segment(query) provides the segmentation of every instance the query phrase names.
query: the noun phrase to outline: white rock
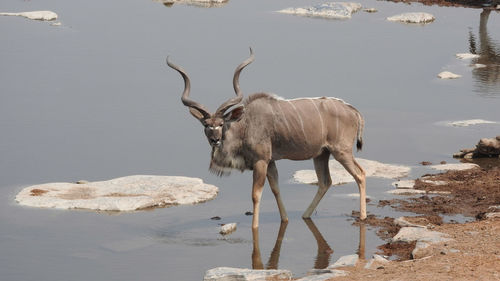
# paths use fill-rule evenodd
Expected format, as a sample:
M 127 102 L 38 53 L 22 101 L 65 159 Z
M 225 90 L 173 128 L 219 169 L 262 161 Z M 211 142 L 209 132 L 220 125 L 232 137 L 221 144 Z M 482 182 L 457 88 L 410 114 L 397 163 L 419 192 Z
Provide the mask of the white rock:
M 478 68 L 484 68 L 488 66 L 484 64 L 482 64 L 477 63 L 473 65 L 473 67 Z
M 456 79 L 462 77 L 462 76 L 448 71 L 444 71 L 440 73 L 437 76 L 441 79 Z
M 329 266 L 328 265 L 328 269 L 333 269 L 341 267 L 354 266 L 355 266 L 358 261 L 359 257 L 357 254 L 352 254 L 354 255 L 349 255 L 340 257 L 335 263 Z
M 291 272 L 287 270 L 257 270 L 236 268 L 224 267 L 219 267 L 217 268 L 211 269 L 206 272 L 204 277 L 204 281 L 245 281 L 270 280 L 274 280 L 278 281 L 285 280 L 291 280 L 292 276 Z
M 389 260 L 385 257 L 380 255 L 375 254 L 374 253 L 373 258 L 376 262 L 384 263 L 388 263 L 391 261 Z
M 455 55 L 457 56 L 456 57 L 460 59 L 470 59 L 477 58 L 480 56 L 476 54 L 466 53 L 459 53 Z
M 458 163 L 454 164 L 447 164 L 433 165 L 429 167 L 436 170 L 446 171 L 453 170 L 458 171 L 472 169 L 480 166 L 476 165 L 478 164 L 468 163 Z
M 411 255 L 412 259 L 420 259 L 430 255 L 430 253 L 428 250 L 429 245 L 430 247 L 430 243 L 421 241 L 417 241 L 417 242 L 414 249 L 413 250 Z
M 399 180 L 401 181 L 394 182 L 391 184 L 395 187 L 399 189 L 413 189 L 415 184 L 415 180 Z
M 225 224 L 221 226 L 219 233 L 223 235 L 227 235 L 235 231 L 236 231 L 237 225 L 236 223 L 228 223 L 230 224 Z
M 428 229 L 420 227 L 402 227 L 399 231 L 391 240 L 393 242 L 399 242 L 397 241 L 407 242 L 418 241 L 432 243 L 447 242 L 445 241 L 453 240 L 447 236 L 449 235 L 440 232 L 428 230 Z
M 469 120 L 462 120 L 458 121 L 446 122 L 446 124 L 451 126 L 458 127 L 466 127 L 474 125 L 487 124 L 496 124 L 499 122 L 485 120 L 479 119 L 473 119 Z
M 500 218 L 500 212 L 489 212 L 491 213 L 486 213 L 485 217 L 489 219 L 494 218 Z
M 386 164 L 371 160 L 357 158 L 356 160 L 364 169 L 367 177 L 390 178 L 394 179 L 397 178 L 403 178 L 408 176 L 411 169 L 410 167 L 398 165 Z M 332 178 L 333 185 L 338 185 L 356 181 L 336 160 L 331 159 L 329 163 L 329 167 Z M 293 181 L 298 183 L 311 184 L 317 184 L 317 177 L 314 170 L 298 170 L 293 175 Z
M 156 176 L 138 175 L 118 178 L 106 181 L 92 182 L 79 184 L 73 183 L 50 183 L 25 187 L 16 197 L 16 201 L 23 205 L 35 207 L 40 207 L 64 209 L 87 209 L 109 211 L 130 211 L 160 206 L 201 203 L 215 198 L 218 192 L 218 188 L 212 185 L 206 184 L 200 179 L 196 178 L 165 176 Z
M 55 20 L 59 17 L 58 16 L 55 12 L 49 11 L 29 11 L 31 12 L 11 13 L 0 13 L 0 16 L 19 16 L 34 20 L 49 21 Z
M 312 17 L 319 17 L 333 19 L 348 19 L 352 17 L 352 14 L 360 10 L 362 6 L 358 3 L 346 2 L 331 2 L 312 6 L 296 8 L 287 8 L 282 10 L 276 11 L 280 13 Z
M 435 20 L 435 18 L 432 14 L 420 12 L 417 12 L 413 13 L 405 13 L 389 17 L 386 19 L 389 21 L 401 22 L 406 23 L 429 23 Z
M 374 254 L 372 259 L 368 260 L 364 267 L 366 269 L 371 269 L 374 262 L 380 263 L 382 264 L 386 264 L 390 262 L 388 259 L 380 255 Z

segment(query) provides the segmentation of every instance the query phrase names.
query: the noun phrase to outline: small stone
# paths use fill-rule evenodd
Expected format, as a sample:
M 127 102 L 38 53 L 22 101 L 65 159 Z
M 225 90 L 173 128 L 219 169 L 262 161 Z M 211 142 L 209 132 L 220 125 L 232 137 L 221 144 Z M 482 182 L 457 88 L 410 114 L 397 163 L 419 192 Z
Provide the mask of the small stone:
M 375 13 L 379 11 L 375 8 L 366 8 L 362 11 L 369 13 Z
M 399 180 L 401 181 L 393 182 L 392 185 L 399 189 L 413 189 L 415 184 L 415 181 L 413 180 Z
M 440 73 L 439 72 L 438 77 L 441 79 L 456 79 L 462 77 L 462 76 L 448 71 L 444 71 Z
M 79 180 L 75 182 L 77 183 L 75 184 L 88 184 L 89 182 L 90 181 L 83 180 Z
M 247 216 L 251 216 L 254 214 L 252 213 L 254 212 L 249 211 L 245 212 L 245 215 Z
M 228 223 L 230 224 L 225 224 L 221 226 L 219 233 L 223 235 L 227 235 L 233 233 L 235 230 L 236 232 L 237 224 L 235 223 Z
M 212 217 L 209 219 L 214 220 L 221 220 L 221 217 L 217 216 L 213 216 L 215 217 Z

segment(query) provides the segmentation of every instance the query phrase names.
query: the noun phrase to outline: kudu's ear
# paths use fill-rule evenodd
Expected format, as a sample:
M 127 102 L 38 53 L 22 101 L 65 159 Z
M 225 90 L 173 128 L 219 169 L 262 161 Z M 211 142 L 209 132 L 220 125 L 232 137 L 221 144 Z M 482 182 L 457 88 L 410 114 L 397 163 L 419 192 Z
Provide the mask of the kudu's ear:
M 224 115 L 224 120 L 227 122 L 232 122 L 240 120 L 244 113 L 244 106 L 242 105 L 236 107 L 229 112 Z
M 189 107 L 189 111 L 193 117 L 197 119 L 198 119 L 201 123 L 203 119 L 205 119 L 204 115 L 198 110 L 192 107 Z

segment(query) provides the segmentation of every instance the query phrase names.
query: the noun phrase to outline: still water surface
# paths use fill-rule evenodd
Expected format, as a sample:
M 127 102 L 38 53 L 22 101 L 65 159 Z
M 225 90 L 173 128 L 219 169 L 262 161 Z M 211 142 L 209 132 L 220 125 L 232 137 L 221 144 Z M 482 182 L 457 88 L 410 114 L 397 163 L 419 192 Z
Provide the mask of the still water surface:
M 358 192 L 354 183 L 332 188 L 325 196 L 311 222 L 300 218 L 315 193 L 315 187 L 288 182 L 296 169 L 312 169 L 312 162 L 278 161 L 282 194 L 290 219 L 287 228 L 282 227 L 272 194 L 266 189 L 263 198 L 258 248 L 252 240 L 251 217 L 243 215 L 251 209 L 250 189 L 251 174 L 235 172 L 228 178 L 218 178 L 208 172 L 209 148 L 200 126 L 180 102 L 182 79 L 164 63 L 167 55 L 189 72 L 192 82 L 192 98 L 213 109 L 233 94 L 231 81 L 234 68 L 248 56 L 248 46 L 254 47 L 257 60 L 242 73 L 240 84 L 245 93 L 268 91 L 287 98 L 310 96 L 336 96 L 356 106 L 366 118 L 365 149 L 357 156 L 384 162 L 417 166 L 420 161 L 454 161 L 450 156 L 459 149 L 473 146 L 480 138 L 498 135 L 500 126 L 493 124 L 461 128 L 440 126 L 438 122 L 480 118 L 500 122 L 500 33 L 500 13 L 493 11 L 488 14 L 479 9 L 430 7 L 361 0 L 364 7 L 376 7 L 380 12 L 373 14 L 359 12 L 346 21 L 303 18 L 273 12 L 291 6 L 305 6 L 319 1 L 249 1 L 233 0 L 219 8 L 202 8 L 176 4 L 170 7 L 149 0 L 135 1 L 21 1 L 7 0 L 0 4 L 0 11 L 51 10 L 59 14 L 60 26 L 13 17 L 0 17 L 0 132 L 0 277 L 4 280 L 200 280 L 208 269 L 219 266 L 248 267 L 260 265 L 290 269 L 299 277 L 314 267 L 323 267 L 341 256 L 359 252 L 360 240 L 365 243 L 364 254 L 368 259 L 382 242 L 370 228 L 364 230 L 352 225 L 349 214 L 358 207 L 357 199 L 345 195 Z M 28 185 L 55 181 L 102 180 L 133 174 L 180 175 L 198 177 L 221 188 L 218 198 L 205 204 L 122 214 L 36 209 L 20 207 L 13 201 L 17 191 Z M 376 215 L 397 215 L 392 210 L 375 207 L 378 200 L 390 198 L 384 192 L 391 188 L 389 180 L 369 179 L 367 193 L 373 199 L 367 210 Z M 385 21 L 386 16 L 412 11 L 421 11 L 433 13 L 438 20 L 428 25 L 405 25 Z M 238 232 L 226 237 L 218 235 L 218 223 L 238 222 Z M 440 80 L 435 76 L 444 69 L 463 75 L 459 80 Z M 470 51 L 482 54 L 475 62 L 455 59 L 455 54 Z M 471 63 L 486 64 L 485 68 L 472 68 Z M 221 221 L 209 220 L 214 216 L 222 217 Z M 416 169 L 413 177 L 423 171 Z

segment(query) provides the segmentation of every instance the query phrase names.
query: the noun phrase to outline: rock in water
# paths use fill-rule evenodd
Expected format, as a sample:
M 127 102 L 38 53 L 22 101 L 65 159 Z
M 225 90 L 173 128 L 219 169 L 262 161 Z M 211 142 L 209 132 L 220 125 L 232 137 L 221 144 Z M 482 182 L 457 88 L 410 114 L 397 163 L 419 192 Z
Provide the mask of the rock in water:
M 221 226 L 220 231 L 219 233 L 223 235 L 227 235 L 232 233 L 232 232 L 236 231 L 237 225 L 236 223 L 228 223 L 230 224 L 225 224 Z
M 0 16 L 19 16 L 34 20 L 49 21 L 57 20 L 58 16 L 55 12 L 49 11 L 31 11 L 31 12 L 11 13 L 0 13 Z
M 392 178 L 403 178 L 408 176 L 411 168 L 409 167 L 398 165 L 386 164 L 371 160 L 356 158 L 356 160 L 364 169 L 367 177 Z M 353 177 L 345 170 L 341 164 L 334 160 L 330 160 L 329 165 L 330 173 L 332 176 L 333 186 L 355 181 Z M 298 170 L 293 175 L 293 181 L 298 183 L 311 184 L 317 184 L 317 177 L 314 170 Z
M 345 2 L 331 2 L 313 6 L 296 8 L 288 8 L 277 11 L 280 13 L 290 14 L 303 16 L 314 17 L 318 17 L 332 19 L 347 19 L 351 18 L 352 14 L 358 11 L 362 8 L 361 4 L 357 3 Z
M 387 18 L 387 20 L 391 21 L 407 23 L 416 23 L 423 24 L 432 22 L 436 19 L 435 18 L 432 14 L 420 12 L 415 12 L 417 13 L 405 13 L 393 16 Z
M 25 187 L 16 197 L 16 201 L 25 206 L 65 209 L 86 209 L 108 211 L 131 211 L 154 207 L 159 207 L 172 205 L 201 203 L 215 198 L 218 192 L 218 187 L 203 183 L 202 179 L 184 177 L 164 176 L 138 175 L 118 178 L 106 181 L 79 183 L 50 183 Z
M 448 71 L 444 71 L 440 73 L 439 72 L 438 77 L 441 79 L 456 79 L 462 77 L 462 76 Z

